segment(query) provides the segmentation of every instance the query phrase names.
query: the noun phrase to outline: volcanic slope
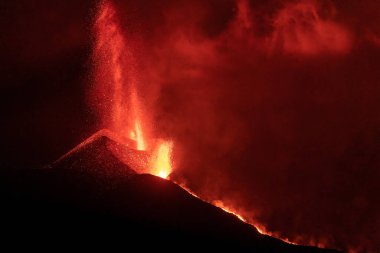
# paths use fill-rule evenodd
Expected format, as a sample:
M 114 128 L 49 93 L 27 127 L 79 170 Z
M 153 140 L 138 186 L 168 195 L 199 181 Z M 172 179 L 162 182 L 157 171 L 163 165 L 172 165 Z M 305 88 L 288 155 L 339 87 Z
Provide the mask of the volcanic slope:
M 126 149 L 103 131 L 94 135 L 54 163 L 49 168 L 24 170 L 11 173 L 5 173 L 2 177 L 1 197 L 2 203 L 2 228 L 6 235 L 3 240 L 17 238 L 20 242 L 26 239 L 39 240 L 68 244 L 75 242 L 91 247 L 103 242 L 111 246 L 137 247 L 141 250 L 146 249 L 173 251 L 189 249 L 221 251 L 230 250 L 236 252 L 263 252 L 300 253 L 307 252 L 324 253 L 339 251 L 287 244 L 280 240 L 261 234 L 252 226 L 243 222 L 233 215 L 222 210 L 193 196 L 173 182 L 148 174 L 138 174 L 127 165 L 119 160 L 110 149 L 119 148 Z M 135 153 L 130 151 L 129 156 Z

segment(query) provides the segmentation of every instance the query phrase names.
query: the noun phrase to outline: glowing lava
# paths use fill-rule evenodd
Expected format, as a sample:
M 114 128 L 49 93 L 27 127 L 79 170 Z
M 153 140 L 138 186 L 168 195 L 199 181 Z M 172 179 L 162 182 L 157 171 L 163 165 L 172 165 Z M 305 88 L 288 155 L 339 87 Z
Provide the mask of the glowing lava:
M 248 223 L 248 221 L 242 217 L 242 216 L 232 209 L 226 206 L 222 201 L 218 200 L 219 201 L 213 201 L 212 204 L 220 208 L 226 212 L 227 212 L 234 215 L 242 221 L 246 223 Z M 261 233 L 262 233 L 259 229 L 257 230 Z
M 267 230 L 264 226 L 259 223 L 246 219 L 237 211 L 232 207 L 231 206 L 227 206 L 223 201 L 218 200 L 214 201 L 210 201 L 212 202 L 204 201 L 206 202 L 211 204 L 219 208 L 228 213 L 233 215 L 237 218 L 243 222 L 248 224 L 256 228 L 257 231 L 261 234 L 271 236 L 281 240 L 287 243 L 296 245 L 298 244 L 292 241 L 291 241 L 287 238 L 285 238 L 280 235 L 276 233 L 273 233 Z M 183 189 L 196 198 L 201 199 L 199 200 L 205 201 L 183 184 L 176 182 L 175 183 L 177 184 Z
M 158 146 L 153 155 L 152 159 L 153 163 L 151 167 L 152 167 L 152 174 L 153 174 L 162 178 L 167 178 L 172 171 L 171 155 L 173 146 L 173 143 L 170 141 L 162 141 Z

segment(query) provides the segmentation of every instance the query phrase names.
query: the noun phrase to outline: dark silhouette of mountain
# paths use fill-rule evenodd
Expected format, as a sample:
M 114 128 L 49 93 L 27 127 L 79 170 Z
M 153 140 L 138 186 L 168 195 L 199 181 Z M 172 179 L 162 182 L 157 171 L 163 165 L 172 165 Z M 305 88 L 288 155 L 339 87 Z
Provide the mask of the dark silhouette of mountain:
M 15 239 L 20 242 L 29 241 L 54 242 L 58 245 L 67 245 L 75 242 L 92 248 L 100 243 L 105 243 L 111 247 L 116 245 L 130 249 L 136 247 L 140 250 L 164 250 L 168 251 L 197 250 L 260 252 L 300 252 L 309 252 L 324 253 L 337 251 L 289 244 L 277 239 L 261 234 L 252 226 L 243 222 L 233 215 L 222 210 L 193 196 L 173 182 L 148 174 L 138 174 L 116 156 L 113 149 L 127 150 L 128 147 L 116 142 L 110 135 L 102 131 L 81 144 L 47 168 L 4 173 L 1 192 L 2 210 L 2 218 L 3 241 Z M 129 155 L 133 155 L 135 151 L 129 149 Z M 136 152 L 142 157 L 142 153 Z

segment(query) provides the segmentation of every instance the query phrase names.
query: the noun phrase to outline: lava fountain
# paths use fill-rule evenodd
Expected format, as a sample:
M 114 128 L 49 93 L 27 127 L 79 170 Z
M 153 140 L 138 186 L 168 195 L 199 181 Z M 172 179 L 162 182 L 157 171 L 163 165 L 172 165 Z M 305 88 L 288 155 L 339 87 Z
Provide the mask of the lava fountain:
M 148 114 L 149 110 L 145 106 L 140 96 L 141 83 L 137 69 L 137 62 L 134 55 L 132 41 L 128 41 L 126 36 L 121 28 L 117 11 L 111 1 L 102 1 L 99 7 L 99 11 L 94 26 L 95 39 L 94 56 L 93 54 L 95 70 L 94 69 L 95 82 L 94 95 L 97 99 L 97 105 L 103 121 L 103 127 L 108 128 L 117 135 L 119 139 L 130 148 L 136 149 L 147 153 L 150 161 L 146 164 L 147 168 L 141 172 L 154 174 L 163 178 L 167 178 L 172 171 L 171 154 L 173 147 L 173 142 L 154 138 L 149 138 L 150 126 L 152 122 L 148 122 L 152 117 Z
M 138 150 L 147 150 L 147 145 L 144 133 L 144 127 L 146 124 L 144 121 L 144 109 L 138 94 L 138 78 L 136 74 L 135 65 L 136 65 L 131 48 L 127 44 L 121 28 L 120 27 L 117 13 L 112 3 L 108 1 L 103 1 L 100 6 L 98 15 L 94 27 L 96 39 L 94 50 L 95 71 L 95 95 L 98 99 L 98 106 L 100 109 L 105 126 L 110 129 L 122 138 L 135 141 L 135 148 Z

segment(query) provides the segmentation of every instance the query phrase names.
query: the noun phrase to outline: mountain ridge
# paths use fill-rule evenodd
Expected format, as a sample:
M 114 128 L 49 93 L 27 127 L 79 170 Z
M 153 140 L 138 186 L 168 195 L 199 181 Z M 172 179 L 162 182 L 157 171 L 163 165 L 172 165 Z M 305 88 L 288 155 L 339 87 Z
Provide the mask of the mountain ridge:
M 94 135 L 45 169 L 20 171 L 7 175 L 2 197 L 8 219 L 5 227 L 10 228 L 15 224 L 21 227 L 46 227 L 46 231 L 53 231 L 58 234 L 68 228 L 75 228 L 72 235 L 79 231 L 84 232 L 79 234 L 91 235 L 106 241 L 111 241 L 124 235 L 127 244 L 137 246 L 140 239 L 150 242 L 145 246 L 157 249 L 166 249 L 168 245 L 184 245 L 188 248 L 199 248 L 215 250 L 230 249 L 234 251 L 312 253 L 327 253 L 340 251 L 304 246 L 292 245 L 275 238 L 260 234 L 255 227 L 240 220 L 235 216 L 192 195 L 175 183 L 149 174 L 138 174 L 129 165 L 122 162 L 112 153 L 112 146 L 120 144 L 102 132 Z M 121 230 L 120 234 L 116 231 Z

